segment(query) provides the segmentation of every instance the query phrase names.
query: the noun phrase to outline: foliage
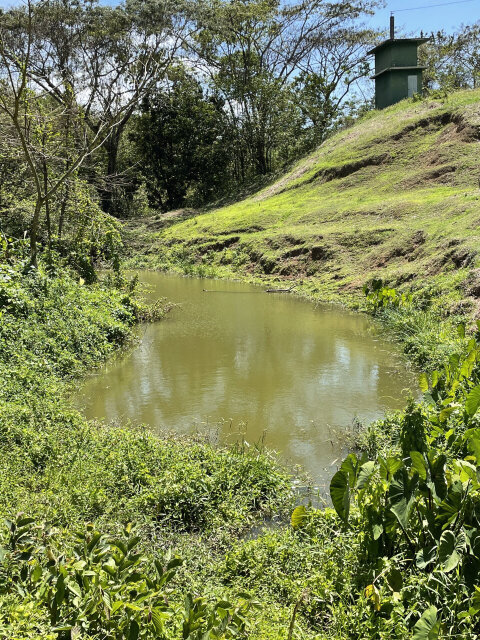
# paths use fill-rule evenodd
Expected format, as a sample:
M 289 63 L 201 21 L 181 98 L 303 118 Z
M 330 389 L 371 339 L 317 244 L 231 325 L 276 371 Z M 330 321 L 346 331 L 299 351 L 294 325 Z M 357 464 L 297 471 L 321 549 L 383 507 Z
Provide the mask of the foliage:
M 200 69 L 207 68 L 215 95 L 219 95 L 225 103 L 225 114 L 231 134 L 226 142 L 231 152 L 234 177 L 242 182 L 256 176 L 271 173 L 325 137 L 341 113 L 345 97 L 357 80 L 368 73 L 365 57 L 366 48 L 376 35 L 358 26 L 357 19 L 371 12 L 376 3 L 368 1 L 352 2 L 338 2 L 333 6 L 318 0 L 295 4 L 257 0 L 241 3 L 224 0 L 208 0 L 190 4 L 192 15 L 200 30 L 192 34 L 188 44 Z
M 461 353 L 453 353 L 443 368 L 421 376 L 420 383 L 424 396 L 423 403 L 416 405 L 412 401 L 400 420 L 396 450 L 388 455 L 379 450 L 373 460 L 350 453 L 331 481 L 330 492 L 333 506 L 343 522 L 357 531 L 362 545 L 362 555 L 370 568 L 365 593 L 372 602 L 374 615 L 391 615 L 393 610 L 403 611 L 415 639 L 444 637 L 472 637 L 479 631 L 476 577 L 480 568 L 480 558 L 477 541 L 480 535 L 479 504 L 480 434 L 477 411 L 480 405 L 480 344 L 478 335 L 470 339 Z M 464 340 L 465 328 L 461 325 L 458 332 Z M 349 525 L 350 513 L 353 509 L 354 521 Z
M 8 532 L 2 550 L 2 564 L 0 570 L 0 598 L 15 593 L 18 603 L 15 612 L 30 611 L 33 605 L 41 621 L 37 632 L 47 631 L 49 622 L 51 637 L 60 638 L 84 637 L 110 639 L 173 638 L 181 636 L 184 640 L 230 638 L 242 636 L 247 624 L 245 617 L 252 605 L 250 598 L 245 593 L 239 605 L 233 605 L 226 600 L 211 604 L 188 593 L 183 604 L 171 601 L 176 597 L 172 585 L 177 568 L 183 563 L 179 557 L 149 558 L 139 548 L 140 538 L 129 523 L 120 537 L 105 536 L 91 525 L 76 534 L 73 548 L 67 552 L 58 549 L 58 541 L 54 531 L 38 526 L 33 519 L 19 515 L 12 521 L 7 521 Z M 11 635 L 19 632 L 20 618 L 7 611 L 0 619 L 0 632 Z
M 430 42 L 422 46 L 420 50 L 420 59 L 419 63 L 426 66 L 424 74 L 426 87 L 430 91 L 443 91 L 446 96 L 454 90 L 468 88 L 478 88 L 480 80 L 480 60 L 478 52 L 480 41 L 480 22 L 462 26 L 456 32 L 449 34 L 445 30 L 441 30 L 436 33 L 432 33 Z
M 128 135 L 134 146 L 132 153 L 137 159 L 139 170 L 146 180 L 146 187 L 151 205 L 165 211 L 184 206 L 197 206 L 211 200 L 230 188 L 231 184 L 226 168 L 229 164 L 231 155 L 228 149 L 230 133 L 227 126 L 223 100 L 214 95 L 208 95 L 199 80 L 178 65 L 170 71 L 167 86 L 151 91 L 142 104 L 142 113 L 132 124 Z M 139 212 L 134 208 L 134 216 Z
M 366 284 L 363 288 L 363 291 L 366 297 L 368 309 L 374 314 L 387 307 L 399 308 L 400 307 L 411 306 L 413 298 L 411 294 L 404 293 L 400 294 L 394 289 L 384 285 L 383 281 L 375 278 L 370 285 Z

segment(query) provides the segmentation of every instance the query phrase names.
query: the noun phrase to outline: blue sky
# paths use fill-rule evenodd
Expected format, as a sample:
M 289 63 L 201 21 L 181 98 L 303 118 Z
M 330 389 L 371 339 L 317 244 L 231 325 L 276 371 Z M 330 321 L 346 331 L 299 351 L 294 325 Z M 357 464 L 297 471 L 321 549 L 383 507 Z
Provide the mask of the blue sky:
M 453 31 L 462 24 L 470 24 L 480 20 L 480 0 L 473 0 L 456 4 L 446 4 L 454 0 L 387 0 L 385 8 L 378 10 L 375 16 L 368 22 L 374 27 L 388 29 L 390 12 L 394 10 L 397 31 L 417 35 L 422 31 L 428 33 L 442 29 L 448 32 Z
M 379 9 L 374 17 L 368 21 L 371 26 L 388 29 L 390 12 L 395 10 L 397 30 L 409 34 L 419 34 L 421 30 L 427 32 L 436 31 L 443 28 L 450 32 L 462 24 L 468 24 L 480 20 L 480 0 L 471 0 L 453 4 L 446 4 L 454 0 L 387 0 L 385 9 Z M 0 7 L 6 7 L 15 4 L 19 4 L 19 0 L 0 0 Z M 106 4 L 117 4 L 117 0 L 102 0 Z M 415 7 L 423 7 L 416 11 Z

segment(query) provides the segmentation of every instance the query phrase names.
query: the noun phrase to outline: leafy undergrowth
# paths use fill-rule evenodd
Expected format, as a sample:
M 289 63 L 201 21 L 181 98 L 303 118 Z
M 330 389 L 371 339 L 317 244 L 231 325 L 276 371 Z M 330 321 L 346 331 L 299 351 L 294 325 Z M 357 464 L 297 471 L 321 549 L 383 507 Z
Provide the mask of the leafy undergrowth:
M 299 506 L 293 511 L 290 529 L 273 530 L 254 540 L 246 541 L 228 553 L 220 568 L 221 574 L 228 584 L 246 586 L 266 603 L 288 603 L 301 629 L 310 628 L 318 639 L 334 638 L 400 640 L 476 639 L 480 637 L 480 378 L 480 323 L 475 335 L 469 338 L 460 326 L 458 348 L 441 368 L 419 378 L 424 397 L 421 403 L 410 402 L 405 411 L 371 425 L 361 437 L 357 454 L 352 453 L 343 462 L 331 481 L 330 492 L 334 510 Z
M 443 320 L 452 314 L 470 316 L 479 313 L 480 285 L 479 241 L 480 199 L 478 176 L 478 157 L 480 141 L 480 90 L 455 92 L 445 100 L 404 101 L 380 112 L 370 112 L 352 127 L 333 136 L 308 157 L 297 163 L 286 175 L 258 193 L 230 206 L 164 220 L 162 215 L 130 223 L 124 238 L 132 248 L 127 261 L 131 266 L 175 270 L 191 275 L 243 278 L 261 282 L 290 281 L 295 283 L 297 292 L 315 299 L 338 301 L 350 305 L 360 304 L 362 286 L 373 278 L 381 278 L 401 291 L 434 293 L 438 318 Z
M 240 446 L 221 450 L 197 439 L 156 437 L 144 429 L 90 423 L 69 406 L 66 395 L 67 384 L 99 364 L 130 340 L 137 318 L 148 314 L 125 283 L 88 285 L 61 265 L 42 264 L 35 270 L 9 247 L 10 260 L 0 263 L 0 515 L 8 521 L 0 529 L 0 637 L 5 638 L 187 638 L 244 636 L 244 613 L 253 606 L 249 595 L 236 593 L 233 605 L 221 597 L 225 589 L 199 582 L 188 568 L 183 569 L 184 579 L 175 577 L 181 562 L 172 558 L 180 540 L 191 542 L 183 547 L 193 558 L 207 548 L 215 555 L 223 545 L 291 503 L 290 480 L 268 453 Z

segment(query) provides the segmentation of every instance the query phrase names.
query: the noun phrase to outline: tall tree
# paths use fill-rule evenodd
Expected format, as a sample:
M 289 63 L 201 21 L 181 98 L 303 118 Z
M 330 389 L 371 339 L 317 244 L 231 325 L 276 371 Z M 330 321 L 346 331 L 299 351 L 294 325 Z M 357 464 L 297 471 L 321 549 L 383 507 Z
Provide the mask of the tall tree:
M 282 128 L 291 116 L 292 84 L 300 72 L 317 75 L 324 89 L 326 119 L 331 120 L 345 96 L 345 81 L 347 90 L 355 79 L 366 72 L 366 67 L 359 62 L 370 37 L 366 39 L 366 32 L 356 26 L 356 19 L 371 11 L 377 2 L 368 0 L 326 2 L 322 0 L 304 0 L 297 4 L 275 0 L 201 0 L 193 3 L 192 14 L 202 29 L 195 37 L 189 39 L 189 44 L 196 57 L 196 62 L 225 100 L 228 114 L 237 133 L 236 147 L 240 177 L 245 178 L 247 162 L 253 162 L 255 174 L 264 175 L 272 170 L 275 151 L 282 134 Z M 284 119 L 281 106 L 285 106 Z
M 68 52 L 68 42 L 64 48 L 54 46 L 45 34 L 45 3 L 29 0 L 24 8 L 2 13 L 0 19 L 0 111 L 9 124 L 12 141 L 16 142 L 28 169 L 28 174 L 32 182 L 35 203 L 30 228 L 30 247 L 32 264 L 36 263 L 38 249 L 37 245 L 42 213 L 45 213 L 50 234 L 49 203 L 67 182 L 96 151 L 105 146 L 126 118 L 131 114 L 150 79 L 150 62 L 155 56 L 150 52 L 143 58 L 131 59 L 128 55 L 120 72 L 112 66 L 112 60 L 106 62 L 98 51 L 94 59 L 87 55 L 87 48 L 77 47 L 74 55 Z M 60 67 L 59 59 L 61 50 L 71 62 Z M 58 135 L 66 126 L 68 122 L 72 137 Z M 81 4 L 75 3 L 74 10 L 78 9 Z M 98 33 L 95 41 L 101 43 Z M 85 35 L 79 42 L 84 43 Z
M 188 204 L 198 206 L 218 196 L 230 185 L 228 168 L 230 159 L 228 120 L 225 113 L 223 101 L 217 96 L 208 94 L 200 82 L 180 65 L 169 71 L 168 82 L 149 93 L 142 103 L 142 113 L 135 121 L 130 137 L 134 142 L 136 151 L 135 162 L 146 182 L 151 204 L 164 210 L 177 208 Z
M 172 0 L 127 0 L 125 4 L 112 7 L 98 5 L 95 0 L 45 0 L 36 4 L 35 28 L 32 37 L 32 50 L 28 70 L 29 78 L 39 87 L 50 94 L 64 108 L 71 109 L 72 99 L 82 112 L 86 124 L 94 136 L 107 126 L 109 133 L 101 144 L 106 153 L 106 180 L 102 189 L 105 211 L 111 211 L 112 200 L 111 193 L 117 171 L 118 152 L 121 136 L 138 103 L 153 85 L 162 79 L 180 44 L 179 35 L 184 25 L 178 9 L 180 5 Z M 21 9 L 14 11 L 20 26 L 28 24 Z

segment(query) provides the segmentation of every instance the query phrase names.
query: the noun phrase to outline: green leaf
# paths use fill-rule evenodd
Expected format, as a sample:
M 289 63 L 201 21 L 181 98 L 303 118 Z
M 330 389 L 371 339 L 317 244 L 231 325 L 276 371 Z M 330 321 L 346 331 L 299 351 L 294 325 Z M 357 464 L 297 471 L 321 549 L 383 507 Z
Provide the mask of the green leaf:
M 123 555 L 127 555 L 128 551 L 128 547 L 127 546 L 123 540 L 115 539 L 110 542 L 111 546 L 115 547 L 120 550 L 123 554 Z
M 295 508 L 292 514 L 291 519 L 291 525 L 293 529 L 297 529 L 301 528 L 304 524 L 307 517 L 307 512 L 306 507 L 302 505 Z
M 449 406 L 440 411 L 438 418 L 439 416 L 439 421 L 442 423 L 447 421 L 450 416 L 455 410 L 458 407 L 454 406 Z
M 364 488 L 373 474 L 375 469 L 375 461 L 368 461 L 360 467 L 360 472 L 359 470 L 358 478 L 356 484 L 356 489 L 361 490 Z
M 65 595 L 65 584 L 64 577 L 62 574 L 58 577 L 56 585 L 55 601 L 57 605 L 57 607 L 60 606 L 64 599 Z
M 480 531 L 476 529 L 473 530 L 468 533 L 470 549 L 472 553 L 476 558 L 480 558 Z
M 380 474 L 381 478 L 388 482 L 395 474 L 402 465 L 402 460 L 398 457 L 391 456 L 386 459 L 379 458 L 380 468 Z
M 164 619 L 168 618 L 168 616 L 157 609 L 152 609 L 151 614 L 152 618 L 152 622 L 154 626 L 156 633 L 160 635 L 163 631 L 163 623 Z
M 430 564 L 435 561 L 436 555 L 436 551 L 437 549 L 435 545 L 430 547 L 421 549 L 416 555 L 416 566 L 420 569 L 424 569 Z
M 440 503 L 437 515 L 437 520 L 447 525 L 456 520 L 461 509 L 464 496 L 464 491 L 463 484 L 458 478 L 451 483 L 448 489 L 447 495 L 444 500 Z
M 168 562 L 166 568 L 169 572 L 170 571 L 179 567 L 183 564 L 183 562 L 182 558 L 176 556 Z
M 428 392 L 429 388 L 429 383 L 427 374 L 423 372 L 423 373 L 420 374 L 419 379 L 419 384 L 420 390 L 424 393 Z
M 67 588 L 75 595 L 79 597 L 82 595 L 81 590 L 78 584 L 70 581 L 66 583 Z
M 134 536 L 128 540 L 127 547 L 129 551 L 133 549 L 136 545 L 137 546 L 140 541 L 140 537 L 138 536 Z
M 140 629 L 138 624 L 136 620 L 132 620 L 130 624 L 129 632 L 128 636 L 128 640 L 137 640 L 139 636 Z
M 449 363 L 451 368 L 452 374 L 458 368 L 460 361 L 460 355 L 456 353 L 454 353 L 449 356 Z
M 432 481 L 429 485 L 435 497 L 441 500 L 445 498 L 447 494 L 447 483 L 445 473 L 446 456 L 442 454 L 432 461 L 433 455 L 429 453 L 430 473 Z
M 439 637 L 440 629 L 440 622 L 437 617 L 437 608 L 432 605 L 425 611 L 414 627 L 412 640 L 435 640 Z
M 393 567 L 387 575 L 387 581 L 393 592 L 400 592 L 402 588 L 403 584 L 403 579 L 401 571 Z
M 471 436 L 468 440 L 468 446 L 470 450 L 474 455 L 476 459 L 477 466 L 480 466 L 480 433 L 478 436 L 476 429 L 475 435 Z
M 42 576 L 42 567 L 40 564 L 36 564 L 35 568 L 33 570 L 31 578 L 33 583 L 38 582 Z M 0 562 L 3 558 L 2 557 L 1 549 L 0 552 Z
M 465 409 L 468 415 L 471 417 L 475 414 L 480 406 L 480 385 L 472 389 L 468 395 L 466 399 L 465 405 Z
M 456 568 L 460 561 L 462 552 L 465 547 L 466 541 L 465 535 L 462 531 L 456 537 L 453 531 L 447 530 L 442 533 L 439 544 L 438 551 L 438 559 L 442 566 L 442 569 L 446 574 Z
M 330 494 L 333 505 L 338 515 L 344 522 L 348 521 L 350 505 L 350 494 L 349 483 L 347 475 L 344 471 L 340 470 L 335 473 L 330 484 Z
M 378 540 L 382 534 L 384 529 L 383 530 L 383 525 L 379 523 L 377 523 L 372 526 L 373 538 L 374 540 Z
M 425 480 L 427 476 L 427 470 L 425 460 L 423 456 L 420 452 L 416 451 L 410 451 L 410 457 L 412 464 L 412 466 L 421 478 Z
M 94 532 L 91 539 L 87 546 L 88 551 L 90 552 L 96 547 L 102 536 L 103 535 L 99 532 Z
M 16 523 L 16 524 L 18 528 L 27 526 L 28 525 L 36 521 L 35 520 L 35 519 L 31 517 L 26 517 L 19 519 Z
M 457 327 L 457 332 L 460 338 L 463 339 L 465 338 L 465 323 L 460 323 Z
M 117 611 L 124 606 L 124 602 L 123 601 L 119 601 L 117 600 L 112 604 L 111 611 L 111 615 L 112 615 Z
M 356 481 L 359 467 L 359 463 L 357 458 L 355 454 L 351 453 L 345 459 L 342 463 L 340 469 L 345 475 L 348 479 L 350 488 L 354 488 Z
M 392 511 L 403 528 L 407 529 L 408 521 L 414 502 L 416 489 L 418 484 L 418 475 L 416 474 L 410 479 L 406 469 L 402 467 L 395 475 L 394 479 L 391 484 L 389 490 L 389 494 Z

